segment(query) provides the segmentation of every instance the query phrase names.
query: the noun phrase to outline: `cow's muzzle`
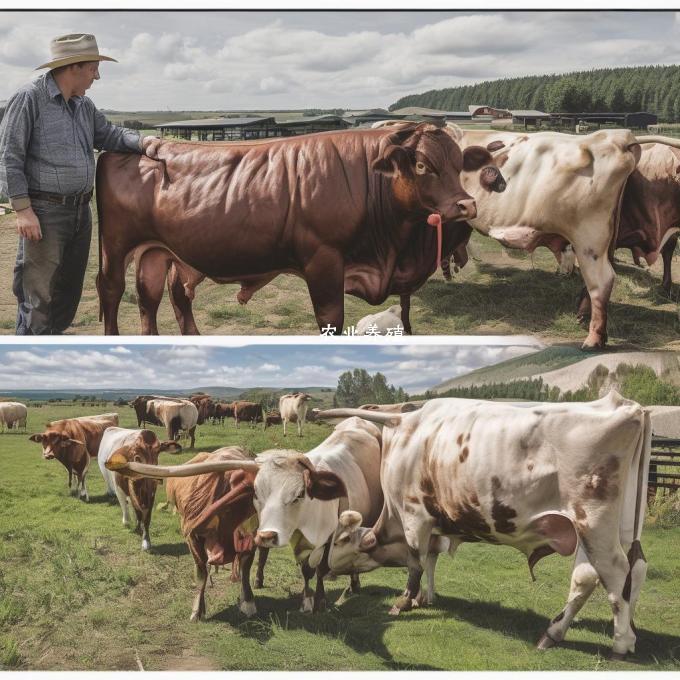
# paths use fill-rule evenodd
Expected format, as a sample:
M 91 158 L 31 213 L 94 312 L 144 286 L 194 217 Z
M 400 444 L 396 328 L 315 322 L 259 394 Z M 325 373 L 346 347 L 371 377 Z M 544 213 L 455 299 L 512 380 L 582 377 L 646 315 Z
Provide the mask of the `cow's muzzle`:
M 472 219 L 476 217 L 477 213 L 476 204 L 474 199 L 471 198 L 458 201 L 456 203 L 457 214 L 456 219 Z
M 50 460 L 55 458 L 54 453 L 51 451 L 44 451 L 43 454 L 43 458 L 46 460 Z
M 257 531 L 255 539 L 255 544 L 259 547 L 264 547 L 269 548 L 278 546 L 278 533 L 274 531 Z

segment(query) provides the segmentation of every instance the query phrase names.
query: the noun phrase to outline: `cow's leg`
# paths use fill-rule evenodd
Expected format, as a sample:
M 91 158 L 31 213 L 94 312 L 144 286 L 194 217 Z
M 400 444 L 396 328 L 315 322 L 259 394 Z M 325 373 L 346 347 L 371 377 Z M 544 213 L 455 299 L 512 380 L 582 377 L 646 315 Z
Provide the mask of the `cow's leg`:
M 119 502 L 122 512 L 122 523 L 125 527 L 129 525 L 128 510 L 127 497 L 123 490 L 116 484 L 115 489 L 116 496 Z
M 247 617 L 251 617 L 257 613 L 253 592 L 250 585 L 250 573 L 255 554 L 255 548 L 248 550 L 240 554 L 241 588 L 241 592 L 239 598 L 239 610 Z
M 429 553 L 429 546 L 434 520 L 424 510 L 420 512 L 416 511 L 408 514 L 404 523 L 405 538 L 408 545 L 407 565 L 408 569 L 408 579 L 405 591 L 397 600 L 390 611 L 390 615 L 397 615 L 403 611 L 407 611 L 419 605 L 418 596 L 421 589 L 421 580 Z
M 196 426 L 195 426 L 190 429 L 189 429 L 188 433 L 190 438 L 190 447 L 193 448 L 195 444 L 195 432 Z
M 304 268 L 304 274 L 319 329 L 328 328 L 335 329 L 334 334 L 341 334 L 344 322 L 344 261 L 342 255 L 337 250 L 324 246 L 320 246 Z
M 410 294 L 404 294 L 400 295 L 401 313 L 401 318 L 404 330 L 404 333 L 411 335 L 412 331 L 410 320 L 410 312 L 411 298 Z
M 582 347 L 584 349 L 596 349 L 603 348 L 607 339 L 607 308 L 615 278 L 614 270 L 609 261 L 606 248 L 598 250 L 592 247 L 579 246 L 574 246 L 579 263 L 581 272 L 590 297 L 592 310 L 589 333 Z
M 86 487 L 86 478 L 87 470 L 81 475 L 80 482 L 81 487 L 80 492 L 80 498 L 84 498 L 86 502 L 89 502 L 89 494 Z
M 298 417 L 297 427 L 299 436 L 302 436 L 302 422 L 300 417 Z
M 314 594 L 309 585 L 310 580 L 312 579 L 315 573 L 315 569 L 309 566 L 308 562 L 306 559 L 301 565 L 301 569 L 304 581 L 302 596 L 302 602 L 300 611 L 304 613 L 309 613 L 313 611 L 314 607 Z
M 283 422 L 283 436 L 286 436 L 286 429 L 287 421 L 284 417 Z
M 326 609 L 326 600 L 323 580 L 330 570 L 328 564 L 328 555 L 330 547 L 328 543 L 325 547 L 322 559 L 316 569 L 316 588 L 314 596 L 313 612 L 317 613 Z
M 193 313 L 192 300 L 187 294 L 176 266 L 172 265 L 168 274 L 168 289 L 170 301 L 181 333 L 183 335 L 200 335 Z
M 68 481 L 68 485 L 70 494 L 72 493 L 72 489 L 73 471 L 70 469 L 68 469 L 68 474 L 69 476 Z M 4 427 L 3 430 L 4 432 Z
M 257 590 L 264 587 L 264 569 L 268 558 L 269 552 L 269 548 L 260 547 L 258 550 L 258 563 L 254 586 Z
M 118 320 L 118 312 L 120 303 L 125 287 L 125 252 L 117 253 L 109 253 L 103 252 L 102 267 L 96 278 L 96 287 L 99 295 L 101 312 L 104 319 L 104 334 L 109 335 L 119 335 Z
M 577 302 L 577 310 L 576 317 L 578 322 L 581 323 L 591 319 L 591 300 L 587 289 L 584 285 L 579 295 Z
M 563 609 L 551 622 L 538 644 L 538 649 L 547 649 L 561 642 L 564 638 L 571 623 L 592 593 L 598 582 L 598 576 L 596 571 L 589 561 L 583 549 L 579 546 L 572 573 L 570 590 L 567 603 Z
M 662 249 L 661 252 L 663 263 L 663 275 L 662 284 L 663 288 L 668 295 L 670 294 L 672 283 L 672 260 L 678 240 L 678 235 L 674 233 L 668 240 Z
M 190 536 L 188 542 L 189 547 L 195 562 L 197 587 L 192 610 L 190 621 L 197 622 L 204 618 L 206 612 L 205 595 L 205 591 L 208 581 L 209 569 L 207 563 L 207 555 L 204 544 L 204 539 L 198 537 Z
M 145 508 L 141 513 L 142 533 L 142 550 L 146 551 L 150 550 L 151 546 L 149 530 L 151 518 L 151 509 L 153 506 L 153 499 L 149 508 Z

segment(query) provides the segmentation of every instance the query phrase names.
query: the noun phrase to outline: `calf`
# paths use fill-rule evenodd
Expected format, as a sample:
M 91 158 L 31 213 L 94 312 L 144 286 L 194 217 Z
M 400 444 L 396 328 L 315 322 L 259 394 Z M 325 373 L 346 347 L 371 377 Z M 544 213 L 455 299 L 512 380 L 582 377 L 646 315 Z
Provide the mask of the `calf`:
M 110 426 L 104 433 L 98 451 L 98 463 L 107 486 L 108 494 L 117 496 L 122 512 L 122 524 L 128 527 L 128 499 L 133 508 L 137 519 L 136 532 L 142 534 L 142 550 L 149 550 L 151 546 L 149 529 L 155 496 L 157 481 L 152 479 L 131 479 L 107 468 L 106 463 L 114 455 L 121 459 L 157 466 L 159 453 L 163 451 L 177 453 L 181 451 L 181 446 L 174 441 L 160 442 L 154 432 L 147 430 L 136 430 Z
M 462 542 L 483 542 L 513 546 L 527 555 L 530 572 L 540 558 L 555 552 L 565 556 L 577 552 L 569 599 L 563 611 L 553 619 L 538 647 L 547 648 L 562 641 L 570 624 L 599 581 L 605 586 L 614 616 L 614 658 L 620 658 L 634 648 L 636 636 L 630 621 L 647 571 L 640 543 L 651 442 L 650 413 L 612 391 L 607 397 L 591 403 L 525 404 L 517 405 L 461 399 L 432 399 L 418 411 L 397 415 L 351 409 L 330 410 L 321 415 L 332 418 L 358 416 L 387 426 L 383 432 L 383 461 L 381 480 L 385 501 L 378 522 L 363 529 L 358 514 L 342 516 L 326 560 L 335 573 L 370 570 L 382 565 L 407 565 L 409 570 L 407 589 L 394 605 L 392 613 L 408 610 L 420 601 L 420 575 L 431 566 L 431 554 L 448 548 L 451 555 Z
M 286 428 L 287 422 L 293 421 L 297 422 L 298 435 L 302 437 L 302 429 L 304 425 L 308 408 L 308 402 L 313 398 L 306 393 L 296 392 L 298 393 L 283 395 L 279 401 L 279 409 L 283 423 L 283 432 L 286 437 Z
M 168 478 L 166 492 L 169 504 L 179 510 L 182 532 L 195 562 L 198 582 L 190 620 L 198 621 L 206 615 L 205 593 L 210 565 L 218 566 L 232 563 L 232 580 L 237 580 L 240 572 L 241 588 L 238 607 L 247 616 L 252 616 L 256 611 L 253 593 L 250 587 L 249 576 L 255 550 L 254 534 L 257 524 L 253 500 L 253 483 L 257 468 L 254 462 L 248 459 L 242 449 L 235 447 L 226 447 L 211 453 L 200 453 L 184 465 L 171 467 L 151 466 L 129 461 L 126 457 L 112 456 L 107 463 L 108 468 L 134 478 L 139 475 Z M 260 549 L 255 587 L 262 587 L 268 550 Z M 209 471 L 204 468 L 215 463 L 240 466 L 223 471 Z M 198 467 L 202 472 L 192 472 Z
M 67 480 L 70 492 L 74 475 L 76 482 L 72 492 L 89 502 L 89 495 L 84 481 L 89 468 L 90 458 L 97 456 L 101 440 L 106 429 L 118 425 L 118 413 L 107 414 L 74 418 L 55 421 L 48 423 L 44 432 L 40 434 L 33 434 L 28 438 L 32 441 L 42 444 L 44 460 L 58 459 L 66 468 L 69 476 Z

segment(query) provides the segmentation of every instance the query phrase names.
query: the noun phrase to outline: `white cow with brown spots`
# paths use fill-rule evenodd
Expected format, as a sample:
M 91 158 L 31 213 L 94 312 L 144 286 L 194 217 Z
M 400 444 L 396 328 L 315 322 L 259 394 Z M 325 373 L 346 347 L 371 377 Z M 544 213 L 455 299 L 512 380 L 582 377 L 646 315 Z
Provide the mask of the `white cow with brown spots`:
M 147 413 L 153 415 L 166 427 L 167 439 L 178 439 L 181 430 L 189 436 L 191 441 L 190 446 L 194 448 L 195 440 L 195 430 L 198 420 L 198 409 L 191 401 L 182 399 L 175 399 L 156 398 L 148 401 L 146 405 Z
M 634 649 L 636 637 L 631 620 L 646 573 L 646 564 L 640 544 L 651 441 L 650 415 L 642 407 L 612 391 L 606 398 L 588 403 L 531 404 L 517 405 L 461 399 L 432 399 L 418 411 L 396 415 L 342 408 L 321 413 L 322 417 L 360 417 L 384 425 L 381 479 L 385 502 L 378 522 L 361 527 L 362 519 L 357 512 L 342 514 L 326 560 L 333 573 L 365 572 L 381 566 L 408 565 L 409 573 L 406 591 L 393 607 L 392 614 L 409 609 L 421 601 L 420 584 L 423 571 L 432 568 L 433 555 L 447 548 L 452 555 L 462 542 L 483 542 L 513 546 L 527 555 L 531 572 L 539 559 L 551 553 L 577 554 L 567 606 L 550 624 L 538 647 L 547 648 L 562 641 L 570 624 L 599 581 L 605 586 L 614 616 L 613 656 L 618 659 Z M 318 551 L 309 560 L 319 559 Z
M 283 432 L 286 437 L 286 426 L 288 422 L 297 422 L 298 435 L 302 437 L 302 429 L 305 423 L 308 409 L 308 402 L 313 398 L 309 395 L 301 392 L 284 395 L 279 399 L 279 410 L 283 425 Z

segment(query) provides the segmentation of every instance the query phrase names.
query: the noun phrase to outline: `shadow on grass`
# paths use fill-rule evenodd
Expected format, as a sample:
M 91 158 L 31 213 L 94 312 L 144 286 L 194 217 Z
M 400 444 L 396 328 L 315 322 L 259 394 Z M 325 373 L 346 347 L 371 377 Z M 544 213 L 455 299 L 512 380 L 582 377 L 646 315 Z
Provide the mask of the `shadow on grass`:
M 579 334 L 579 326 L 575 318 L 577 301 L 583 284 L 580 276 L 563 277 L 540 269 L 524 270 L 478 262 L 478 272 L 491 278 L 488 282 L 457 281 L 450 283 L 433 279 L 414 295 L 428 313 L 448 321 L 452 330 L 473 333 L 481 325 L 504 323 L 510 326 L 512 333 L 554 333 L 556 326 L 569 333 Z M 609 306 L 609 334 L 613 337 L 621 337 L 643 346 L 658 346 L 678 339 L 678 320 L 674 312 L 649 308 L 667 302 L 667 297 L 660 297 L 654 285 L 659 283 L 649 272 L 635 270 L 636 276 L 642 277 L 650 288 L 639 296 L 640 305 L 612 302 Z
M 177 556 L 188 555 L 190 552 L 186 542 L 179 542 L 170 544 L 167 543 L 163 544 L 152 544 L 150 552 L 154 554 L 170 556 Z
M 97 496 L 90 495 L 89 500 L 89 504 L 105 504 L 114 506 L 119 504 L 117 499 L 115 495 L 109 495 L 105 493 Z
M 400 626 L 401 622 L 412 622 L 414 616 L 434 623 L 438 620 L 453 619 L 535 645 L 549 624 L 551 613 L 541 614 L 531 610 L 506 607 L 497 602 L 472 601 L 454 597 L 438 595 L 434 606 L 419 609 L 393 617 L 388 614 L 389 606 L 384 603 L 400 595 L 398 589 L 368 585 L 359 595 L 352 597 L 338 607 L 331 605 L 326 611 L 313 615 L 299 612 L 300 595 L 296 593 L 286 598 L 272 598 L 256 593 L 257 615 L 246 621 L 235 603 L 211 616 L 208 622 L 224 622 L 233 627 L 239 634 L 265 644 L 275 633 L 275 629 L 298 630 L 339 640 L 359 654 L 372 653 L 382 659 L 389 670 L 444 670 L 438 667 L 425 664 L 407 664 L 395 661 L 384 642 L 384 635 L 388 628 Z M 565 640 L 559 647 L 591 656 L 608 657 L 613 639 L 613 623 L 587 618 L 572 624 Z M 628 663 L 640 666 L 675 660 L 674 650 L 680 648 L 680 637 L 638 628 L 637 653 L 626 658 Z M 607 636 L 609 642 L 603 645 L 588 641 L 575 640 L 580 629 Z M 327 602 L 333 603 L 344 590 L 340 588 L 327 589 Z M 536 649 L 536 654 L 550 654 L 550 651 L 542 652 Z

